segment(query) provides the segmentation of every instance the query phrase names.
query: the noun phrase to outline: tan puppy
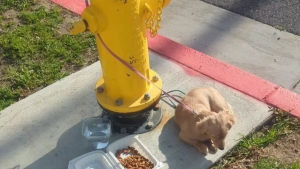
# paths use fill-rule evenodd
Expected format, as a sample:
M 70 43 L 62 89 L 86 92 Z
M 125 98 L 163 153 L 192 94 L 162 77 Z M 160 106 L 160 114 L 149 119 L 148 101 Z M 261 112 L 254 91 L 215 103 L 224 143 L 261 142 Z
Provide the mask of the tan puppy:
M 187 94 L 182 100 L 182 102 L 191 108 L 197 115 L 193 114 L 188 110 L 179 104 L 175 111 L 175 123 L 179 126 L 180 130 L 179 138 L 185 142 L 196 147 L 198 151 L 204 154 L 208 154 L 208 148 L 214 151 L 217 151 L 217 148 L 223 150 L 225 146 L 225 137 L 227 136 L 228 132 L 235 123 L 236 119 L 231 107 L 225 100 L 217 90 L 211 87 L 204 87 L 200 88 L 197 88 L 190 91 Z M 207 141 L 208 145 L 204 144 L 205 141 Z

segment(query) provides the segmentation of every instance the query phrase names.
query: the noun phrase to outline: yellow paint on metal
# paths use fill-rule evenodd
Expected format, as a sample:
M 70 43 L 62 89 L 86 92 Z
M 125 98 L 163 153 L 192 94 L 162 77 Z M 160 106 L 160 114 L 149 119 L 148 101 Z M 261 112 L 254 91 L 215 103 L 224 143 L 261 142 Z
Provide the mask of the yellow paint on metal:
M 71 34 L 75 35 L 85 31 L 86 30 L 86 26 L 83 20 L 82 20 L 78 22 L 74 25 L 74 28 L 77 28 L 75 29 L 71 29 Z
M 160 20 L 161 9 L 169 4 L 171 0 L 91 0 L 91 5 L 84 10 L 82 14 L 82 20 L 86 21 L 88 26 L 88 30 L 96 35 L 98 33 L 106 44 L 115 54 L 128 63 L 150 80 L 156 75 L 159 79 L 155 83 L 158 87 L 162 88 L 162 83 L 161 79 L 157 73 L 150 69 L 147 37 L 146 33 L 146 29 L 154 29 L 151 32 L 154 37 L 160 26 L 155 26 L 155 22 L 149 22 L 149 18 L 153 21 Z M 97 36 L 95 36 L 103 75 L 98 81 L 95 87 L 96 97 L 101 106 L 111 111 L 122 113 L 129 113 L 143 110 L 154 104 L 161 97 L 161 91 L 133 72 L 112 56 L 104 47 Z M 85 22 L 79 21 L 74 27 L 70 33 L 77 34 L 85 31 L 82 27 Z M 104 90 L 101 94 L 96 91 L 99 86 L 102 86 Z M 143 98 L 147 92 L 150 96 L 149 101 Z M 119 99 L 122 100 L 122 105 L 117 105 L 115 101 Z

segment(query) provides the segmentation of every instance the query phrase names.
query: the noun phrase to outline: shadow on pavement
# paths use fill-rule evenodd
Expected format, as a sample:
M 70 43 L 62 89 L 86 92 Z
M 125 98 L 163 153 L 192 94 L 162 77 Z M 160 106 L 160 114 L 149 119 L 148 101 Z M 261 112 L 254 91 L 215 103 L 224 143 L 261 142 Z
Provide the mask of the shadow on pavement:
M 81 124 L 83 123 L 79 123 L 74 126 L 62 134 L 57 143 L 57 144 L 56 148 L 51 151 L 33 163 L 24 169 L 38 169 L 45 168 L 62 169 L 66 169 L 68 166 L 69 161 L 83 154 L 82 152 L 88 152 L 93 151 L 93 149 L 86 140 L 82 137 L 80 132 L 81 130 Z
M 204 155 L 200 154 L 194 147 L 186 144 L 179 139 L 178 135 L 180 130 L 179 129 L 176 125 L 174 119 L 174 117 L 171 117 L 166 123 L 162 129 L 161 135 L 159 137 L 159 148 L 161 152 L 165 155 L 166 159 L 167 160 L 163 162 L 168 165 L 168 168 L 173 169 L 177 169 L 198 168 L 206 168 L 212 165 L 214 163 L 211 161 L 206 159 Z M 201 164 L 201 166 L 198 165 Z
M 95 151 L 88 142 L 82 137 L 81 132 L 82 122 L 80 122 L 75 125 L 61 135 L 61 136 L 58 140 L 56 148 L 52 150 L 48 153 L 24 169 L 51 169 L 64 169 L 68 168 L 68 165 L 69 161 L 88 152 Z M 110 142 L 125 136 L 127 135 L 115 134 L 111 136 Z M 105 148 L 100 150 L 105 152 Z M 12 169 L 16 169 L 18 168 L 14 168 Z

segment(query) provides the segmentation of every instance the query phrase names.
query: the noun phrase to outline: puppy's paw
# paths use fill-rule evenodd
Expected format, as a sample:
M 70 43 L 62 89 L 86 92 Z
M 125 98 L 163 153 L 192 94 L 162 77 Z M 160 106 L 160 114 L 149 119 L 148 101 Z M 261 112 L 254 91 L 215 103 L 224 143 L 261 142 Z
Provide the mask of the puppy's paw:
M 199 152 L 205 155 L 208 154 L 208 150 L 209 151 L 207 147 L 203 145 L 204 146 L 198 146 L 196 147 Z
M 209 150 L 211 150 L 213 152 L 217 152 L 218 150 L 218 149 L 213 143 L 211 139 L 210 138 L 207 142 L 207 143 Z
M 218 151 L 218 148 L 214 146 L 216 145 L 211 144 L 209 148 L 210 148 L 211 151 L 216 152 Z

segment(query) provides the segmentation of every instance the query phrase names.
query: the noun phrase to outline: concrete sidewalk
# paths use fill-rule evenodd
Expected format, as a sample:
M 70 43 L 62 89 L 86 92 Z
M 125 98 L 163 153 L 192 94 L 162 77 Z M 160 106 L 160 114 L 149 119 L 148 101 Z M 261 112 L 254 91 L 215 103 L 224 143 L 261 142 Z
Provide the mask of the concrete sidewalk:
M 18 102 L 0 112 L 0 160 L 1 168 L 7 169 L 12 168 L 18 168 L 34 169 L 45 168 L 62 169 L 67 167 L 68 161 L 92 150 L 91 146 L 80 136 L 81 124 L 83 119 L 100 115 L 101 111 L 96 101 L 94 93 L 94 87 L 97 80 L 101 75 L 101 68 L 98 62 L 49 86 L 25 99 Z M 194 0 L 173 0 L 169 7 L 164 10 L 163 15 L 162 27 L 159 33 L 171 39 L 238 67 L 281 86 L 300 93 L 300 86 L 293 88 L 294 84 L 299 80 L 300 60 L 299 56 L 300 50 L 300 38 L 288 33 L 279 31 L 271 27 L 202 2 Z M 189 169 L 208 168 L 237 143 L 235 139 L 239 138 L 241 134 L 247 134 L 254 128 L 263 122 L 270 116 L 267 105 L 262 103 L 200 74 L 182 65 L 177 64 L 151 52 L 151 68 L 160 74 L 163 80 L 163 87 L 166 91 L 176 89 L 187 91 L 198 86 L 212 86 L 219 90 L 222 94 L 234 108 L 238 120 L 227 138 L 227 145 L 226 150 L 204 156 L 200 154 L 192 147 L 185 144 L 178 139 L 178 130 L 172 118 L 174 110 L 163 102 L 164 117 L 161 124 L 151 132 L 140 135 L 141 139 L 155 156 L 166 164 L 165 168 L 178 169 L 185 168 Z M 125 135 L 113 135 L 112 141 Z
M 86 118 L 100 115 L 101 111 L 94 96 L 94 86 L 101 73 L 100 63 L 98 62 L 86 68 L 65 78 L 58 82 L 14 104 L 1 112 L 0 125 L 0 160 L 1 168 L 8 169 L 17 166 L 28 169 L 62 169 L 67 167 L 69 160 L 93 150 L 80 134 L 82 120 Z M 237 143 L 235 140 L 241 137 L 239 134 L 247 134 L 254 128 L 268 118 L 270 114 L 266 105 L 245 95 L 233 90 L 183 66 L 178 65 L 152 53 L 150 59 L 152 68 L 160 74 L 163 80 L 163 86 L 166 91 L 177 89 L 188 91 L 193 88 L 201 86 L 212 86 L 219 90 L 233 107 L 238 120 L 236 125 L 232 129 L 227 138 L 227 143 L 225 151 L 219 151 L 215 154 L 211 154 L 204 156 L 198 153 L 195 148 L 187 145 L 178 139 L 179 131 L 173 120 L 174 109 L 166 104 L 162 104 L 163 108 L 164 116 L 161 124 L 151 132 L 140 135 L 142 141 L 158 159 L 166 164 L 165 168 L 178 169 L 186 168 L 190 169 L 203 168 L 208 168 Z M 113 135 L 112 141 L 126 135 Z
M 300 79 L 300 37 L 287 32 L 280 31 L 270 26 L 214 6 L 198 0 L 172 0 L 169 6 L 164 9 L 161 24 L 162 26 L 158 33 L 177 42 L 237 67 L 261 78 L 287 89 L 300 94 L 300 84 L 296 85 Z

